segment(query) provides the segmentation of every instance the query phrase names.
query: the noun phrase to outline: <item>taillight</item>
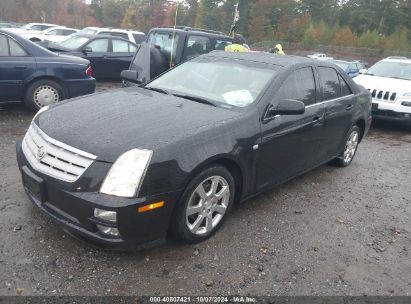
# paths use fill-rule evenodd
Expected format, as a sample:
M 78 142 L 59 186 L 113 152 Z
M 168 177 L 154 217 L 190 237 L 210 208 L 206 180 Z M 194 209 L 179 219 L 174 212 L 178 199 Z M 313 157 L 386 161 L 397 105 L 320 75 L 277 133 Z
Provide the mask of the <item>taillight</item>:
M 86 74 L 91 77 L 92 75 L 93 77 L 93 70 L 91 66 L 89 66 L 86 70 Z

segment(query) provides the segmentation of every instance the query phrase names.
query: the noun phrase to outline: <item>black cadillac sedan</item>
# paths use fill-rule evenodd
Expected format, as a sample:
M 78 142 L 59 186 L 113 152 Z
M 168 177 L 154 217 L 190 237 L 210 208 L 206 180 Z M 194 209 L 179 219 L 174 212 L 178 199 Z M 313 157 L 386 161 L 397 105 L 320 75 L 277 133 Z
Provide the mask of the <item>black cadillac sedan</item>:
M 75 35 L 58 44 L 49 44 L 48 49 L 55 52 L 67 54 L 80 57 L 89 60 L 93 69 L 93 76 L 97 79 L 119 79 L 120 77 L 121 71 L 128 69 L 139 45 L 122 38 L 113 36 L 97 35 Z
M 213 52 L 180 65 L 145 85 L 83 97 L 43 109 L 34 119 L 23 140 L 17 144 L 17 157 L 25 190 L 34 204 L 76 236 L 106 247 L 117 248 L 154 243 L 165 238 L 170 233 L 188 243 L 203 241 L 215 233 L 221 226 L 235 203 L 240 202 L 328 162 L 344 167 L 351 163 L 356 153 L 358 145 L 369 129 L 371 104 L 369 92 L 355 84 L 348 75 L 334 65 L 303 58 L 259 53 L 235 53 Z
M 58 55 L 24 38 L 17 34 L 4 30 L 0 30 L 0 103 L 5 102 L 23 102 L 31 109 L 37 111 L 42 107 L 66 99 L 88 94 L 94 93 L 96 85 L 95 79 L 92 76 L 92 72 L 89 61 L 84 59 L 70 56 Z

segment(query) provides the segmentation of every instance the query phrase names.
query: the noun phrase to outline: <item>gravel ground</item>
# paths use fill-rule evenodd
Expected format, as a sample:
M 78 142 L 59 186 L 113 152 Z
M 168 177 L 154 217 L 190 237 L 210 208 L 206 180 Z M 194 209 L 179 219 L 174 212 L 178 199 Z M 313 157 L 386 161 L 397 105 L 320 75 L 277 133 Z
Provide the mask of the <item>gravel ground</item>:
M 182 245 L 171 240 L 163 246 L 139 252 L 113 253 L 93 248 L 72 238 L 32 206 L 22 188 L 15 158 L 15 141 L 23 137 L 33 115 L 20 106 L 5 106 L 0 113 L 0 295 L 225 295 L 229 294 L 278 295 L 411 295 L 411 130 L 397 125 L 381 124 L 374 125 L 369 135 L 360 146 L 357 156 L 350 167 L 343 169 L 326 166 L 317 169 L 235 208 L 222 229 L 210 240 L 195 246 Z M 104 83 L 98 90 L 117 87 L 117 84 Z

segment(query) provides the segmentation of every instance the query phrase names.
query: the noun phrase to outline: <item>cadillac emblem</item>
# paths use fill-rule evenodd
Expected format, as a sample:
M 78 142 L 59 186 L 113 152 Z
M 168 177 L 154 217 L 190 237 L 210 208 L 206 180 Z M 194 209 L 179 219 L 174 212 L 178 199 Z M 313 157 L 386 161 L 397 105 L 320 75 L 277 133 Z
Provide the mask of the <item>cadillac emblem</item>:
M 43 146 L 42 146 L 38 148 L 36 155 L 37 160 L 40 161 L 45 157 L 47 152 L 46 153 L 46 148 Z

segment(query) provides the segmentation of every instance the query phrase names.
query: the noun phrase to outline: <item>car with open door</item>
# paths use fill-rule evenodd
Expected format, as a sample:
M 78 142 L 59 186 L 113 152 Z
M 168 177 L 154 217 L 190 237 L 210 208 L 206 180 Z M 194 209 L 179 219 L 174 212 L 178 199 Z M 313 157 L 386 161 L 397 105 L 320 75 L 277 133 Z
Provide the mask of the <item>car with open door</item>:
M 194 243 L 206 240 L 220 228 L 234 205 L 328 162 L 344 167 L 352 163 L 359 144 L 368 131 L 371 119 L 371 98 L 368 91 L 356 85 L 346 73 L 332 64 L 301 57 L 277 56 L 266 53 L 239 53 L 213 52 L 187 61 L 146 84 L 88 96 L 43 109 L 33 120 L 23 140 L 17 143 L 17 156 L 24 187 L 33 204 L 63 226 L 72 234 L 109 248 L 124 248 L 157 243 L 170 233 L 185 242 Z
M 128 68 L 138 48 L 138 45 L 130 41 L 118 37 L 99 35 L 74 35 L 65 40 L 56 44 L 49 44 L 48 49 L 52 51 L 64 54 L 81 57 L 90 61 L 93 72 L 93 76 L 97 79 L 119 79 L 122 70 L 124 70 Z
M 165 27 L 153 28 L 149 33 L 147 37 L 146 46 L 139 49 L 127 71 L 126 68 L 122 77 L 124 81 L 122 85 L 128 86 L 141 81 L 142 77 L 142 70 L 144 70 L 144 78 L 146 82 L 152 79 L 171 68 L 185 61 L 210 52 L 216 50 L 225 50 L 226 46 L 233 44 L 233 38 L 227 35 L 222 32 L 195 28 L 183 26 L 179 26 L 175 28 L 171 27 Z M 135 78 L 136 72 L 140 72 L 140 79 Z
M 37 111 L 43 107 L 62 100 L 87 94 L 94 93 L 96 85 L 95 79 L 92 76 L 92 71 L 89 61 L 81 58 L 56 54 L 20 36 L 7 30 L 0 30 L 0 102 L 23 102 L 32 110 Z

